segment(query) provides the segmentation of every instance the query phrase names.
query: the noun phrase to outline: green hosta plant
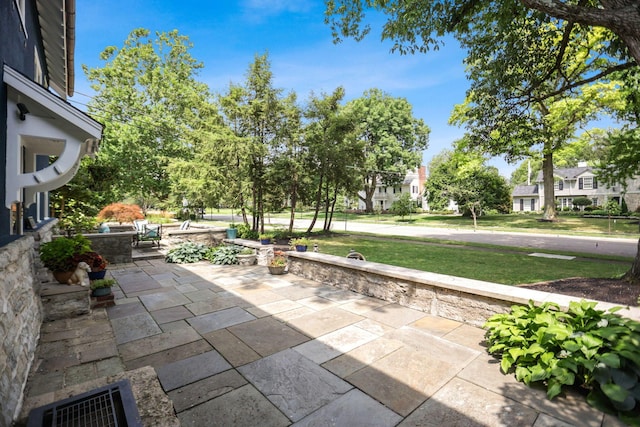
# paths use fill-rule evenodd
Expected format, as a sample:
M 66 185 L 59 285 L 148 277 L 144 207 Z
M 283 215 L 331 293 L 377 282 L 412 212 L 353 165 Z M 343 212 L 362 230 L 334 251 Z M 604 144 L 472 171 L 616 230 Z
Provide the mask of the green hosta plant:
M 501 368 L 504 373 L 515 372 L 516 378 L 528 385 L 534 382 L 542 382 L 546 385 L 548 398 L 553 398 L 561 393 L 564 386 L 579 386 L 588 389 L 587 402 L 606 413 L 616 414 L 628 424 L 640 426 L 640 385 L 638 380 L 640 376 L 640 323 L 614 314 L 621 308 L 615 308 L 606 312 L 595 309 L 596 302 L 571 302 L 568 311 L 563 313 L 556 303 L 546 303 L 536 307 L 531 300 L 527 306 L 513 306 L 510 313 L 493 315 L 484 325 L 490 353 L 501 357 Z
M 228 246 L 220 246 L 215 248 L 211 248 L 206 258 L 214 264 L 221 265 L 229 265 L 238 263 L 237 256 L 243 249 L 241 246 L 235 245 Z
M 206 245 L 190 242 L 186 242 L 177 247 L 170 250 L 165 257 L 165 261 L 169 263 L 194 263 L 206 258 L 209 249 Z

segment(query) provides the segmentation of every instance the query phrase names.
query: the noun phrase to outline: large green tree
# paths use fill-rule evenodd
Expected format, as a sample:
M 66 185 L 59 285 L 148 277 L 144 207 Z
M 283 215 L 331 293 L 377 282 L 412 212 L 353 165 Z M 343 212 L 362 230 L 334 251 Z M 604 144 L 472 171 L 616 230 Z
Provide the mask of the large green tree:
M 105 63 L 102 67 L 90 68 L 82 67 L 96 94 L 87 107 L 90 114 L 105 125 L 98 162 L 114 171 L 112 184 L 121 196 L 128 195 L 135 197 L 145 207 L 152 202 L 166 200 L 170 193 L 170 182 L 167 166 L 174 159 L 188 158 L 197 130 L 201 128 L 199 110 L 209 108 L 210 96 L 206 86 L 195 79 L 202 64 L 194 59 L 189 52 L 192 46 L 187 37 L 181 35 L 176 31 L 157 33 L 153 39 L 148 29 L 136 29 L 131 32 L 121 48 L 109 46 L 99 56 Z
M 308 189 L 312 198 L 311 202 L 314 208 L 314 215 L 308 229 L 309 233 L 313 228 L 321 210 L 324 210 L 324 218 L 323 231 L 329 231 L 335 208 L 339 195 L 353 196 L 360 188 L 361 178 L 360 174 L 364 161 L 364 141 L 356 139 L 356 123 L 351 110 L 344 108 L 340 104 L 344 96 L 344 89 L 340 86 L 330 94 L 312 95 L 305 110 L 306 125 L 304 130 L 306 153 L 306 172 L 312 187 Z
M 373 197 L 378 183 L 388 186 L 398 185 L 409 171 L 418 167 L 421 163 L 423 150 L 427 148 L 430 129 L 422 120 L 414 117 L 411 104 L 404 98 L 395 98 L 377 89 L 372 89 L 365 92 L 363 96 L 349 102 L 347 107 L 358 125 L 357 133 L 358 139 L 364 142 L 365 160 L 362 185 L 364 192 L 364 197 L 359 196 L 365 204 L 366 212 L 372 213 L 374 209 L 373 202 Z
M 434 157 L 429 166 L 429 176 L 425 184 L 425 192 L 431 208 L 443 209 L 448 204 L 449 200 L 453 200 L 463 212 L 469 213 L 473 217 L 474 229 L 477 225 L 477 217 L 485 210 L 489 209 L 496 210 L 501 213 L 509 213 L 511 204 L 511 191 L 506 181 L 495 167 L 487 166 L 485 158 L 478 152 L 466 150 L 469 144 L 458 140 L 454 150 L 445 150 Z

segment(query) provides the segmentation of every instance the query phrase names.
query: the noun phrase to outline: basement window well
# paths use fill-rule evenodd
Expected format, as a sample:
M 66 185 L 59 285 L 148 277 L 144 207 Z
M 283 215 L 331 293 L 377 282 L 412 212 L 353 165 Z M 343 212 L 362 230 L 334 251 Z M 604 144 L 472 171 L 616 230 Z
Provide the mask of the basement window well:
M 118 382 L 75 396 L 34 409 L 30 412 L 28 420 L 27 427 L 139 427 L 143 426 L 137 409 L 129 381 L 123 380 Z

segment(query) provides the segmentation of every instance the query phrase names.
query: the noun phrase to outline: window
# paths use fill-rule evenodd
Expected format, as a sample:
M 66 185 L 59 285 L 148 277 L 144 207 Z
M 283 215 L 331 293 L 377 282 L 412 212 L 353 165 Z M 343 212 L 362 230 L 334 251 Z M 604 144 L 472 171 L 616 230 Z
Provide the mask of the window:
M 593 198 L 591 199 L 592 203 L 592 207 L 593 205 L 594 207 L 599 205 L 598 202 L 598 198 L 596 197 L 597 198 Z
M 559 191 L 563 190 L 563 180 L 556 180 L 554 183 L 554 190 L 558 190 Z
M 595 177 L 581 177 L 583 178 L 579 178 L 579 189 L 583 189 L 588 190 L 593 189 L 597 189 L 597 181 Z
M 535 200 L 537 200 L 532 198 L 530 201 L 530 209 L 531 211 L 535 211 L 536 210 L 535 207 Z
M 412 186 L 411 189 L 411 193 L 413 194 L 417 194 L 418 192 L 418 186 Z
M 520 211 L 524 211 L 524 199 L 520 199 Z

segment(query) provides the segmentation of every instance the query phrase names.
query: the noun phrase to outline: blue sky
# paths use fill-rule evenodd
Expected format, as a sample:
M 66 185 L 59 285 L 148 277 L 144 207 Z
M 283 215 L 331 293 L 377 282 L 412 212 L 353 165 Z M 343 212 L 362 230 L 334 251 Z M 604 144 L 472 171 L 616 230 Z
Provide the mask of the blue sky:
M 223 92 L 230 82 L 241 83 L 256 54 L 268 52 L 274 77 L 274 87 L 296 92 L 300 102 L 306 101 L 310 93 L 332 92 L 338 86 L 345 87 L 346 101 L 361 96 L 366 89 L 378 88 L 396 97 L 404 97 L 413 105 L 414 116 L 422 119 L 431 129 L 429 148 L 423 153 L 424 164 L 463 135 L 463 129 L 447 125 L 447 121 L 454 105 L 462 102 L 469 83 L 466 79 L 462 62 L 464 54 L 454 41 L 448 41 L 444 48 L 425 54 L 405 55 L 391 54 L 389 43 L 380 42 L 378 25 L 364 41 L 346 40 L 340 44 L 333 43 L 329 26 L 324 24 L 324 2 L 319 0 L 154 0 L 94 0 L 78 2 L 76 21 L 76 94 L 70 102 L 86 103 L 92 92 L 81 68 L 83 64 L 92 67 L 103 66 L 98 56 L 106 46 L 121 47 L 132 29 L 146 28 L 152 31 L 169 31 L 176 29 L 194 44 L 190 54 L 205 65 L 196 78 L 208 85 L 213 92 Z M 491 161 L 507 178 L 515 167 L 496 159 Z

